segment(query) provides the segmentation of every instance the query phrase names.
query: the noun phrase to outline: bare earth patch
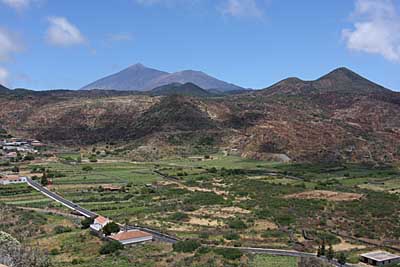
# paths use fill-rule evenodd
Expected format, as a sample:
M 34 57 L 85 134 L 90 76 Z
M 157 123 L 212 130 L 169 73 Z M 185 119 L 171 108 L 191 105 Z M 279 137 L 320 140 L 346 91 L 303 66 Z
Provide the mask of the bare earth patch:
M 214 226 L 212 227 L 218 226 L 222 226 L 223 224 L 223 223 L 216 220 L 209 219 L 205 219 L 201 218 L 191 217 L 188 223 L 193 225 L 208 226 Z
M 354 249 L 365 249 L 366 247 L 365 245 L 357 244 L 353 244 L 346 241 L 341 238 L 341 243 L 334 245 L 333 246 L 334 251 L 348 251 Z
M 266 220 L 257 220 L 255 223 L 253 228 L 256 230 L 260 231 L 269 230 L 273 230 L 278 229 L 278 226 L 274 223 L 270 221 Z
M 309 191 L 285 196 L 285 198 L 289 198 L 308 199 L 323 199 L 331 201 L 349 201 L 358 200 L 362 198 L 363 196 L 362 194 L 352 193 L 347 193 L 330 191 L 320 190 L 312 190 L 314 191 Z
M 189 213 L 189 214 L 200 217 L 206 216 L 210 216 L 214 218 L 225 218 L 223 219 L 234 217 L 238 214 L 249 214 L 250 212 L 249 210 L 243 209 L 239 207 L 208 207 L 206 208 L 204 207 Z

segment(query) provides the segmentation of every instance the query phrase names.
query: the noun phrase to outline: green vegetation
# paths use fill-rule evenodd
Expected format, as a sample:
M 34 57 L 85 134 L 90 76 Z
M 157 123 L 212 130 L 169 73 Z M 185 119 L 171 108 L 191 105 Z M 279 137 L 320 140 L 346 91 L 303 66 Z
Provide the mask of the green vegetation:
M 273 256 L 265 255 L 258 255 L 256 256 L 255 256 L 251 264 L 252 267 L 278 267 L 276 266 L 283 267 L 297 267 L 298 265 L 298 260 L 294 257 Z
M 173 247 L 174 251 L 178 252 L 182 252 L 186 253 L 193 252 L 201 246 L 201 245 L 198 241 L 194 240 L 183 240 L 185 241 L 180 241 L 174 244 L 173 243 Z
M 115 252 L 124 248 L 122 244 L 117 241 L 111 241 L 104 243 L 101 248 L 100 247 L 99 253 L 103 255 L 106 254 L 110 254 Z
M 81 153 L 81 162 L 76 161 L 78 154 L 66 156 L 58 162 L 45 162 L 28 166 L 18 165 L 21 171 L 28 170 L 40 178 L 42 173 L 52 181 L 51 189 L 73 202 L 120 223 L 137 224 L 154 228 L 186 240 L 172 246 L 153 244 L 107 252 L 101 262 L 97 259 L 105 243 L 85 230 L 92 223 L 92 219 L 75 220 L 54 215 L 27 211 L 19 211 L 18 224 L 25 223 L 27 227 L 21 226 L 22 232 L 29 227 L 34 232 L 21 240 L 27 243 L 39 241 L 55 262 L 57 267 L 71 266 L 74 259 L 74 266 L 85 267 L 100 265 L 118 267 L 141 265 L 162 266 L 162 258 L 177 266 L 195 266 L 210 261 L 216 266 L 232 266 L 246 259 L 237 249 L 212 249 L 206 245 L 265 247 L 288 249 L 298 249 L 298 244 L 306 244 L 301 248 L 309 252 L 316 252 L 323 239 L 325 243 L 325 256 L 333 257 L 329 247 L 343 242 L 337 232 L 359 238 L 370 238 L 379 242 L 383 240 L 398 240 L 400 236 L 400 223 L 393 214 L 399 214 L 400 195 L 392 190 L 399 185 L 396 166 L 377 167 L 353 165 L 285 165 L 268 162 L 241 159 L 233 156 L 211 155 L 205 161 L 186 158 L 173 158 L 152 162 L 132 162 L 118 158 L 111 154 L 104 156 L 96 153 L 102 149 L 96 148 L 96 152 Z M 0 202 L 13 206 L 66 213 L 70 211 L 24 184 L 0 187 Z M 299 193 L 315 191 L 360 194 L 359 200 L 334 200 L 323 196 L 307 198 L 297 197 Z M 270 257 L 249 257 L 248 266 L 278 261 L 285 261 L 295 263 L 296 258 Z M 355 261 L 358 249 L 344 253 L 350 261 Z M 11 220 L 0 225 L 0 231 L 7 229 L 16 222 Z M 166 179 L 152 171 L 156 170 L 179 179 Z M 107 235 L 117 231 L 116 227 L 106 227 Z M 90 162 L 89 158 L 93 153 L 102 160 Z M 20 234 L 16 231 L 13 235 L 20 241 Z M 164 255 L 151 258 L 144 255 Z M 341 253 L 336 253 L 335 258 L 342 257 Z M 310 240 L 304 241 L 303 233 Z M 176 256 L 165 256 L 167 252 Z

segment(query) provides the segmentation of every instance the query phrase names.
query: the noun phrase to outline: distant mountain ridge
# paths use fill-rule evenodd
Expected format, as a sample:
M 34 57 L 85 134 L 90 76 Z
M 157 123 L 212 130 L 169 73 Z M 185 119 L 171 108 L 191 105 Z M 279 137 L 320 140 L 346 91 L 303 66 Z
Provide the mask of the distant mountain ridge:
M 0 92 L 8 92 L 10 89 L 0 84 Z
M 373 82 L 346 68 L 342 67 L 336 69 L 314 81 L 305 81 L 295 77 L 288 78 L 260 91 L 263 93 L 272 95 L 275 94 L 302 94 L 319 93 L 340 92 L 344 92 L 357 94 L 364 93 L 372 93 L 387 92 L 391 91 Z
M 181 84 L 173 83 L 147 92 L 93 90 L 85 91 L 67 91 L 63 90 L 42 92 L 23 90 L 13 90 L 0 94 L 0 123 L 13 135 L 37 139 L 50 143 L 77 146 L 108 142 L 141 146 L 149 145 L 157 148 L 154 156 L 159 157 L 158 153 L 187 153 L 209 145 L 214 148 L 233 149 L 244 157 L 254 159 L 291 161 L 296 162 L 335 162 L 400 163 L 400 92 L 395 92 L 376 84 L 345 68 L 339 68 L 313 81 L 306 81 L 296 78 L 289 78 L 263 90 L 242 91 L 244 93 L 221 93 L 211 90 L 205 90 L 192 83 Z M 204 97 L 195 96 L 209 93 L 213 95 Z
M 185 84 L 186 83 L 192 83 L 206 90 L 212 89 L 216 89 L 223 92 L 225 91 L 242 90 L 245 88 L 229 83 L 225 82 L 210 76 L 207 74 L 200 71 L 187 70 L 171 73 L 149 68 L 139 63 L 125 69 L 117 73 L 107 76 L 85 86 L 80 90 L 91 90 L 95 89 L 106 90 L 135 91 L 149 91 L 157 87 L 170 84 L 177 83 Z

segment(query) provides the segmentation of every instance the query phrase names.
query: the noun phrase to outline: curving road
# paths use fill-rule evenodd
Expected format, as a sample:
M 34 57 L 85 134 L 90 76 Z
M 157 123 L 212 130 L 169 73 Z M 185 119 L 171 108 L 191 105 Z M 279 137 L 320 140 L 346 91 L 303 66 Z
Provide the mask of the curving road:
M 93 218 L 99 215 L 87 209 L 83 208 L 76 204 L 66 199 L 51 191 L 44 187 L 40 184 L 27 177 L 27 181 L 28 185 L 32 187 L 48 197 L 60 203 L 68 208 L 73 210 L 88 218 Z M 316 254 L 295 251 L 274 249 L 259 248 L 245 247 L 238 247 L 216 246 L 223 248 L 235 248 L 240 250 L 245 253 L 262 254 L 266 254 L 278 256 L 306 257 L 316 257 Z M 136 225 L 126 227 L 130 230 L 140 230 L 152 234 L 155 240 L 170 243 L 175 243 L 181 240 L 176 237 L 162 233 L 156 230 L 146 227 Z M 348 264 L 342 265 L 334 260 L 329 262 L 330 263 L 338 267 L 350 267 L 353 266 Z M 320 258 L 328 262 L 329 261 L 325 258 Z
M 72 210 L 77 212 L 82 215 L 89 218 L 94 218 L 100 215 L 82 207 L 70 201 L 51 191 L 46 188 L 40 184 L 27 177 L 27 184 L 43 194 L 48 197 L 63 205 Z M 175 237 L 159 232 L 156 230 L 145 227 L 139 226 L 128 226 L 128 229 L 132 230 L 135 229 L 144 231 L 149 233 L 153 235 L 154 239 L 164 242 L 171 243 L 175 243 L 180 240 Z

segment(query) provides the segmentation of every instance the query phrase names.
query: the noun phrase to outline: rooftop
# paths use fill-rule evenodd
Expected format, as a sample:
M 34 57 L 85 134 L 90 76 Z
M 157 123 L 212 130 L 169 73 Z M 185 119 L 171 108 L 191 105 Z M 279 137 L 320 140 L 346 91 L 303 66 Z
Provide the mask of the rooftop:
M 129 231 L 122 231 L 117 234 L 111 236 L 112 239 L 119 241 L 127 240 L 132 239 L 146 237 L 152 237 L 152 235 L 146 232 L 141 231 L 137 230 L 133 230 Z
M 3 177 L 0 177 L 0 180 L 17 181 L 20 180 L 20 176 L 16 175 L 7 175 Z
M 364 253 L 366 254 L 361 254 L 361 256 L 367 258 L 377 261 L 384 261 L 396 259 L 399 259 L 400 257 L 399 255 L 397 255 L 384 251 L 373 251 L 375 252 Z
M 100 223 L 98 224 L 104 225 L 110 221 L 106 218 L 102 216 L 98 216 L 95 220 L 95 223 Z

